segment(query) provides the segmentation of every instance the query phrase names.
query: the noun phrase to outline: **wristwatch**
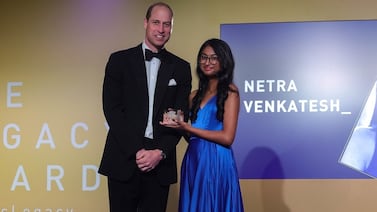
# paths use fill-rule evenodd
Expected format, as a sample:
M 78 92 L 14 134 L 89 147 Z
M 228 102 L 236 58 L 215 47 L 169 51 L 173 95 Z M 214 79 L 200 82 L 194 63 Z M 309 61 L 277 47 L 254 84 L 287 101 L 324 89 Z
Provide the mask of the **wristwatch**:
M 167 157 L 165 153 L 161 150 L 161 154 L 162 160 L 166 159 L 166 157 Z

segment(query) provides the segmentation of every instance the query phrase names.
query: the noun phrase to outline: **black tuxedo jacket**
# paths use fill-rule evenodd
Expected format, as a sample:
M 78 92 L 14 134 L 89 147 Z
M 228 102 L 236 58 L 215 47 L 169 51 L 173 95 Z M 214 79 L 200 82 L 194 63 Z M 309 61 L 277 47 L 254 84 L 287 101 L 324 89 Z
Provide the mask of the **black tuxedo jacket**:
M 144 135 L 148 117 L 148 93 L 146 71 L 143 52 L 141 44 L 133 48 L 116 52 L 111 55 L 106 66 L 103 87 L 103 107 L 105 118 L 110 127 L 107 137 L 103 155 L 99 169 L 99 173 L 114 179 L 121 180 L 127 180 L 132 176 L 137 168 L 135 157 L 136 152 L 143 148 Z M 188 113 L 188 97 L 191 90 L 191 71 L 189 63 L 169 52 L 165 51 L 158 73 L 155 91 L 153 114 L 153 132 L 154 136 L 153 147 L 162 150 L 167 154 L 167 158 L 161 161 L 155 169 L 161 184 L 167 185 L 177 182 L 176 146 L 182 136 L 178 131 L 161 126 L 158 122 L 162 120 L 163 111 L 169 108 L 182 109 L 185 113 L 185 118 L 187 121 Z

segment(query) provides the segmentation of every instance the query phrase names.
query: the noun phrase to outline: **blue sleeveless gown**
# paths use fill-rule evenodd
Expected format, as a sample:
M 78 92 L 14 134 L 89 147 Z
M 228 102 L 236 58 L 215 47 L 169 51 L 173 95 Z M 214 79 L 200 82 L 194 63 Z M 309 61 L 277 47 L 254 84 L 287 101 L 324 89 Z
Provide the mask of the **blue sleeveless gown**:
M 237 170 L 233 154 L 231 147 L 226 147 L 204 139 L 192 136 L 182 162 L 181 171 L 180 196 L 179 201 L 179 212 L 244 212 Z M 224 124 L 216 119 L 216 113 L 217 109 L 216 102 L 216 96 L 213 96 L 204 107 L 199 110 L 197 120 L 191 125 L 197 128 L 212 130 L 221 130 Z

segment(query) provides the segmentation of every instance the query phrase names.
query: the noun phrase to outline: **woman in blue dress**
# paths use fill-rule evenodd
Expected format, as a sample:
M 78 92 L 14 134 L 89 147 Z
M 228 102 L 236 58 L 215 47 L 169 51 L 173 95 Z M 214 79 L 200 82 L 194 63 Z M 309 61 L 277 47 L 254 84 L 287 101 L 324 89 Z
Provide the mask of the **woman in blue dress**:
M 186 131 L 189 136 L 187 140 L 189 141 L 188 147 L 184 156 L 181 168 L 181 173 L 179 207 L 179 212 L 243 212 L 243 206 L 236 164 L 231 146 L 234 140 L 237 126 L 240 101 L 238 89 L 233 82 L 234 62 L 233 56 L 230 48 L 227 43 L 219 39 L 210 39 L 203 43 L 199 51 L 197 58 L 197 66 L 196 71 L 199 78 L 199 88 L 191 93 L 190 98 L 190 116 L 191 124 L 178 120 L 171 122 L 162 124 L 166 126 Z

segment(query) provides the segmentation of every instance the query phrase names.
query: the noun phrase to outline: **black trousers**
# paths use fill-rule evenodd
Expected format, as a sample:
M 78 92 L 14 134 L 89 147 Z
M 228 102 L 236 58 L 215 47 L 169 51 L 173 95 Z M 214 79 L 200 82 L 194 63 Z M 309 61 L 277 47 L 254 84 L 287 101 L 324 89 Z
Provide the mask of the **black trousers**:
M 108 178 L 108 187 L 110 206 L 110 212 L 165 212 L 166 210 L 167 203 L 169 191 L 169 185 L 160 185 L 158 179 L 154 170 L 150 172 L 146 173 L 137 170 L 134 175 L 130 180 L 126 181 L 120 181 Z

